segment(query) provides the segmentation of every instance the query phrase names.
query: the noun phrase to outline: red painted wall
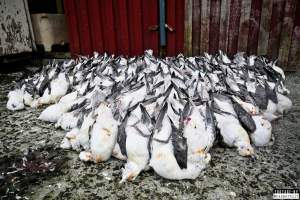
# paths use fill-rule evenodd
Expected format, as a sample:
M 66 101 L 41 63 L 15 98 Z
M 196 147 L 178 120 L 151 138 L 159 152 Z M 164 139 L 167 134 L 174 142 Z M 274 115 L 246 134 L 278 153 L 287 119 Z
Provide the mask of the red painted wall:
M 188 54 L 198 55 L 204 52 L 214 53 L 220 49 L 231 55 L 241 51 L 251 54 L 266 55 L 272 59 L 278 58 L 280 65 L 287 70 L 297 70 L 300 66 L 300 41 L 299 37 L 300 1 L 295 0 L 193 0 L 166 0 L 166 23 L 173 28 L 173 32 L 167 31 L 167 56 L 173 56 L 190 48 L 193 52 Z M 64 4 L 69 28 L 71 55 L 82 54 L 90 54 L 94 51 L 128 55 L 141 55 L 145 49 L 154 49 L 154 55 L 158 55 L 159 45 L 159 31 L 149 31 L 149 27 L 159 24 L 158 0 L 64 0 Z M 191 28 L 190 35 L 184 35 L 184 28 Z M 191 20 L 184 23 L 191 14 Z M 186 5 L 192 5 L 187 11 Z
M 65 13 L 67 18 L 70 41 L 70 51 L 73 56 L 80 54 L 85 55 L 90 54 L 94 51 L 111 53 L 119 55 L 138 55 L 143 54 L 144 50 L 149 49 L 153 49 L 155 55 L 158 55 L 159 45 L 159 31 L 150 31 L 149 27 L 154 26 L 159 24 L 158 4 L 159 0 L 64 0 Z M 166 22 L 175 30 L 172 32 L 167 32 L 167 55 L 175 55 L 183 51 L 183 40 L 184 0 L 166 0 L 167 6 L 167 17 Z
M 138 0 L 64 0 L 65 12 L 68 24 L 70 41 L 70 50 L 72 55 L 83 54 L 83 55 L 92 54 L 93 51 L 97 51 L 101 53 L 106 52 L 121 55 L 137 55 L 142 54 L 145 49 L 153 49 L 156 55 L 158 52 L 158 33 L 149 31 L 147 27 L 158 24 L 158 6 L 156 0 L 150 0 L 146 1 Z

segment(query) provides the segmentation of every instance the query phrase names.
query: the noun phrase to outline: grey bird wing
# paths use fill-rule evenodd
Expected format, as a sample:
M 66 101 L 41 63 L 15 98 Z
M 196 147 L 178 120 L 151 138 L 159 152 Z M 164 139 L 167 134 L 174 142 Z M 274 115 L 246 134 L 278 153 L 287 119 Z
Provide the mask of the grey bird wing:
M 186 169 L 187 167 L 187 150 L 188 152 L 187 140 L 178 130 L 174 125 L 170 118 L 169 118 L 172 127 L 172 131 L 171 136 L 172 134 L 172 140 L 173 150 L 174 156 L 178 164 L 181 169 Z
M 256 129 L 256 125 L 251 115 L 245 110 L 244 109 L 240 104 L 233 100 L 232 101 L 234 110 L 236 113 L 239 120 L 241 124 L 247 131 L 248 132 L 253 133 Z

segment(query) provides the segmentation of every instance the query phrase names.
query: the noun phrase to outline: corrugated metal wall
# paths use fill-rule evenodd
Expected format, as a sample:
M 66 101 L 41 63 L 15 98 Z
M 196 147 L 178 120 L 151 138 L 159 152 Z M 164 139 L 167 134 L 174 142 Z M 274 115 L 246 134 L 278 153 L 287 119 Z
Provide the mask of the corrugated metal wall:
M 174 28 L 174 31 L 172 32 L 167 31 L 167 42 L 166 55 L 169 56 L 173 56 L 178 55 L 178 54 L 183 52 L 184 44 L 184 0 L 166 0 L 166 22 L 170 27 Z
M 158 55 L 159 43 L 159 31 L 150 30 L 159 24 L 158 4 L 158 0 L 64 0 L 65 12 L 69 28 L 70 46 L 72 54 L 90 54 L 94 51 L 128 55 L 138 55 L 143 53 L 147 49 L 153 49 L 155 54 Z M 183 38 L 184 0 L 174 1 L 176 0 L 166 0 L 168 6 L 166 11 L 167 13 L 167 23 L 175 30 L 172 32 L 168 32 L 167 45 L 166 50 L 168 55 L 175 55 L 183 51 Z
M 158 21 L 158 5 L 156 0 L 143 1 L 141 0 L 64 0 L 65 13 L 66 13 L 69 29 L 70 43 L 71 53 L 76 54 L 90 54 L 95 50 L 101 53 L 105 51 L 111 53 L 129 55 L 134 55 L 143 53 L 143 49 L 152 48 L 157 55 L 158 47 L 158 34 L 155 32 L 147 30 L 149 26 L 157 25 Z
M 166 52 L 169 57 L 183 52 L 187 55 L 198 55 L 204 52 L 215 53 L 219 48 L 231 55 L 243 50 L 249 54 L 267 55 L 271 59 L 279 58 L 281 66 L 288 70 L 297 70 L 300 65 L 300 0 L 166 0 L 166 22 L 170 27 L 175 28 L 173 32 L 167 31 L 167 45 Z M 159 24 L 158 0 L 63 0 L 69 28 L 71 54 L 90 54 L 95 50 L 102 53 L 106 51 L 110 53 L 128 55 L 135 55 L 142 54 L 145 49 L 152 48 L 157 56 L 159 48 L 159 42 L 158 31 L 150 31 L 149 28 Z
M 300 66 L 300 0 L 206 0 L 185 0 L 185 54 L 190 55 L 198 55 L 207 51 L 214 54 L 219 48 L 231 55 L 241 51 L 251 54 L 267 55 L 269 58 L 274 59 L 278 58 L 281 66 L 286 70 L 297 70 Z

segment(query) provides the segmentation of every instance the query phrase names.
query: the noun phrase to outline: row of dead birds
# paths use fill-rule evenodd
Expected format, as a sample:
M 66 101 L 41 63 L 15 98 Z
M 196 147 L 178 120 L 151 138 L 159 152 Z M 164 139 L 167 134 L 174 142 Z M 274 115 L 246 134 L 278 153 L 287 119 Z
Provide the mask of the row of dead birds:
M 33 76 L 19 81 L 15 84 L 15 88 L 8 94 L 7 108 L 11 110 L 20 110 L 27 106 L 35 108 L 45 104 L 51 104 L 40 114 L 39 119 L 53 123 L 67 132 L 61 144 L 61 148 L 79 151 L 79 158 L 84 161 L 101 162 L 108 160 L 112 156 L 127 162 L 122 170 L 122 182 L 135 179 L 141 171 L 153 168 L 156 173 L 167 179 L 195 179 L 207 165 L 211 158 L 208 150 L 218 141 L 230 147 L 235 147 L 241 156 L 254 156 L 253 145 L 258 146 L 271 145 L 274 141 L 271 132 L 271 121 L 279 117 L 290 109 L 293 104 L 286 95 L 290 92 L 284 86 L 285 76 L 282 70 L 273 62 L 263 57 L 251 56 L 247 57 L 242 53 L 237 53 L 231 61 L 222 51 L 215 55 L 206 54 L 198 57 L 185 57 L 179 54 L 177 57 L 157 58 L 152 55 L 152 51 L 148 50 L 141 56 L 129 58 L 95 54 L 91 57 L 81 57 L 76 60 L 53 63 L 43 67 L 41 71 Z

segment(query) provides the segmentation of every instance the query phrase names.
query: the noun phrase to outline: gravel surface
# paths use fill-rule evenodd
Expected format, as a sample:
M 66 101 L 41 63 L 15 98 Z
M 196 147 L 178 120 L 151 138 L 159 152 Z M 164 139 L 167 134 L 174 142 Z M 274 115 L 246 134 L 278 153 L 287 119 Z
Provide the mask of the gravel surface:
M 123 162 L 115 159 L 99 164 L 84 163 L 78 160 L 78 152 L 59 150 L 59 145 L 64 135 L 63 131 L 55 128 L 53 124 L 42 122 L 37 119 L 43 108 L 35 110 L 29 108 L 23 111 L 15 112 L 7 111 L 6 106 L 8 89 L 13 85 L 12 81 L 21 76 L 20 72 L 0 74 L 0 195 L 7 199 L 20 198 L 27 199 L 92 199 L 100 198 L 107 199 L 242 199 L 272 199 L 273 188 L 299 188 L 300 156 L 299 152 L 300 138 L 300 72 L 288 74 L 286 83 L 291 92 L 290 97 L 294 103 L 292 111 L 273 123 L 273 134 L 275 134 L 275 144 L 271 147 L 255 148 L 256 155 L 255 159 L 240 157 L 235 149 L 215 147 L 211 150 L 212 161 L 206 170 L 196 180 L 170 181 L 160 177 L 152 170 L 140 174 L 135 181 L 123 184 L 119 184 Z M 24 170 L 18 170 L 23 166 Z

